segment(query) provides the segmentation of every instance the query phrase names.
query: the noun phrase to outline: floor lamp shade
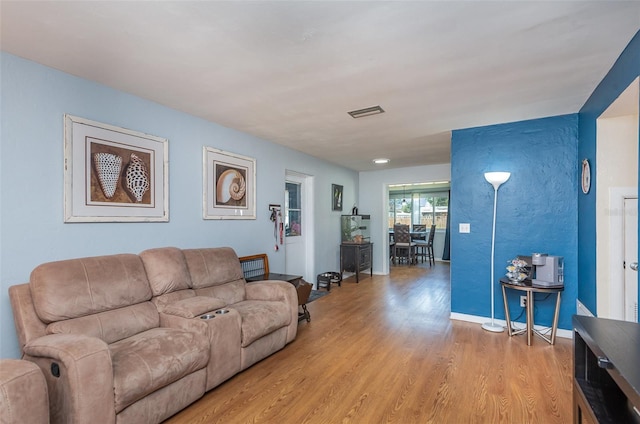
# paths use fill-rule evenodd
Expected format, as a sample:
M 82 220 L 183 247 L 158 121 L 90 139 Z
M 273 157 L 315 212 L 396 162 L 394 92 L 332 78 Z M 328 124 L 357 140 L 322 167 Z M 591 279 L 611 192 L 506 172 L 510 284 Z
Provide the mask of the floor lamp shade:
M 504 328 L 494 322 L 495 317 L 494 310 L 494 289 L 495 283 L 494 272 L 495 240 L 496 218 L 498 192 L 498 188 L 510 178 L 510 172 L 486 172 L 484 175 L 485 179 L 493 186 L 494 190 L 493 220 L 492 225 L 491 261 L 491 279 L 490 283 L 491 293 L 491 322 L 483 323 L 482 328 L 488 331 L 495 332 L 503 332 Z
M 510 172 L 487 172 L 483 175 L 488 182 L 493 185 L 494 189 L 497 190 L 499 186 L 507 181 L 510 177 Z

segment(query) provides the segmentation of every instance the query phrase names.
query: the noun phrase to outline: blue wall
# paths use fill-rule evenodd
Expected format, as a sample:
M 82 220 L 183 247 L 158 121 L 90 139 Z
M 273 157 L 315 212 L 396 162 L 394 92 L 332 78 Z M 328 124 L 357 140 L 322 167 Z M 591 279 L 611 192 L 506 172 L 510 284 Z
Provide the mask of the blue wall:
M 451 311 L 455 313 L 486 317 L 490 316 L 490 270 L 492 221 L 494 189 L 484 178 L 484 171 L 511 171 L 511 178 L 500 187 L 498 194 L 495 257 L 495 280 L 504 275 L 507 261 L 518 255 L 528 255 L 536 251 L 565 257 L 565 289 L 562 300 L 559 328 L 571 329 L 571 316 L 575 311 L 575 299 L 577 295 L 577 273 L 578 115 L 569 115 L 477 128 L 452 131 L 451 250 Z M 550 326 L 555 304 L 554 295 L 541 302 L 542 296 L 536 294 L 535 323 Z M 498 320 L 505 317 L 500 287 L 495 285 L 495 315 Z M 471 232 L 465 235 L 458 232 L 459 223 L 471 223 Z M 517 295 L 513 292 L 510 296 L 510 305 L 514 312 L 519 309 Z
M 578 298 L 592 313 L 597 314 L 596 267 L 596 203 L 596 185 L 597 177 L 596 148 L 606 148 L 606 146 L 596 146 L 596 120 L 621 93 L 627 88 L 640 73 L 640 30 L 632 39 L 611 69 L 592 94 L 580 111 L 579 116 L 579 146 L 578 150 L 579 158 L 588 158 L 591 164 L 592 174 L 591 191 L 586 195 L 580 194 L 578 203 L 579 219 L 578 228 L 579 250 L 578 277 L 579 275 Z
M 66 74 L 5 53 L 1 54 L 0 188 L 0 358 L 20 356 L 8 296 L 8 286 L 28 281 L 31 270 L 40 263 L 69 258 L 127 252 L 136 253 L 151 247 L 174 246 L 185 248 L 196 247 L 231 246 L 241 255 L 268 252 L 273 271 L 284 271 L 284 249 L 274 253 L 273 225 L 269 220 L 268 203 L 283 203 L 285 170 L 289 169 L 314 176 L 315 260 L 316 273 L 339 268 L 340 212 L 332 212 L 329 200 L 332 182 L 344 186 L 344 205 L 351 205 L 357 200 L 358 174 L 352 171 L 275 144 L 101 85 Z M 63 117 L 65 113 L 162 137 L 169 139 L 169 195 L 170 223 L 63 223 L 64 186 L 63 181 Z M 257 219 L 234 221 L 202 220 L 202 149 L 205 145 L 252 157 L 257 161 Z

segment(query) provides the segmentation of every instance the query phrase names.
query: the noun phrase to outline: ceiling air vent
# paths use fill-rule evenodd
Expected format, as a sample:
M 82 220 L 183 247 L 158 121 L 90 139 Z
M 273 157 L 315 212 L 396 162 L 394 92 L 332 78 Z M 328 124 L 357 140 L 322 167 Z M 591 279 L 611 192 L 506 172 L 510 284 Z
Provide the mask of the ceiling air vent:
M 352 116 L 354 118 L 359 118 L 372 115 L 384 113 L 385 111 L 378 105 L 376 106 L 370 107 L 358 110 L 356 110 L 348 112 L 348 114 Z

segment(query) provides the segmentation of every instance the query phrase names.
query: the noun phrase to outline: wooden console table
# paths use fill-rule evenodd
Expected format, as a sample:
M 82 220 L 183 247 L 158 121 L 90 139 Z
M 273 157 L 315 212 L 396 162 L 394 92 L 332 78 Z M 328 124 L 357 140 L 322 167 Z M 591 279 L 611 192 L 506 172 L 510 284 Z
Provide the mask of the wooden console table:
M 640 423 L 640 323 L 573 315 L 574 335 L 574 377 L 573 384 L 574 424 L 581 424 L 585 421 L 605 424 Z
M 372 243 L 342 243 L 340 247 L 340 259 L 341 267 L 340 274 L 342 275 L 344 271 L 354 272 L 356 276 L 356 282 L 359 283 L 360 272 L 369 268 L 370 276 L 372 276 Z

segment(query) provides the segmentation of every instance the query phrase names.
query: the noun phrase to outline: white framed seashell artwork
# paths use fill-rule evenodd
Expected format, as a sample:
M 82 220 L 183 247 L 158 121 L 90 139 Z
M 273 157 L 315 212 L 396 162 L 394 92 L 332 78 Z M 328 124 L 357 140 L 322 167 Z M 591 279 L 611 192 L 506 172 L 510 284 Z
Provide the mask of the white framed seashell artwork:
M 168 221 L 168 143 L 166 139 L 97 122 L 65 114 L 65 222 L 125 222 L 134 221 L 143 222 Z
M 255 175 L 256 163 L 255 159 L 245 156 L 205 146 L 203 150 L 203 219 L 256 219 L 255 199 L 256 195 Z

